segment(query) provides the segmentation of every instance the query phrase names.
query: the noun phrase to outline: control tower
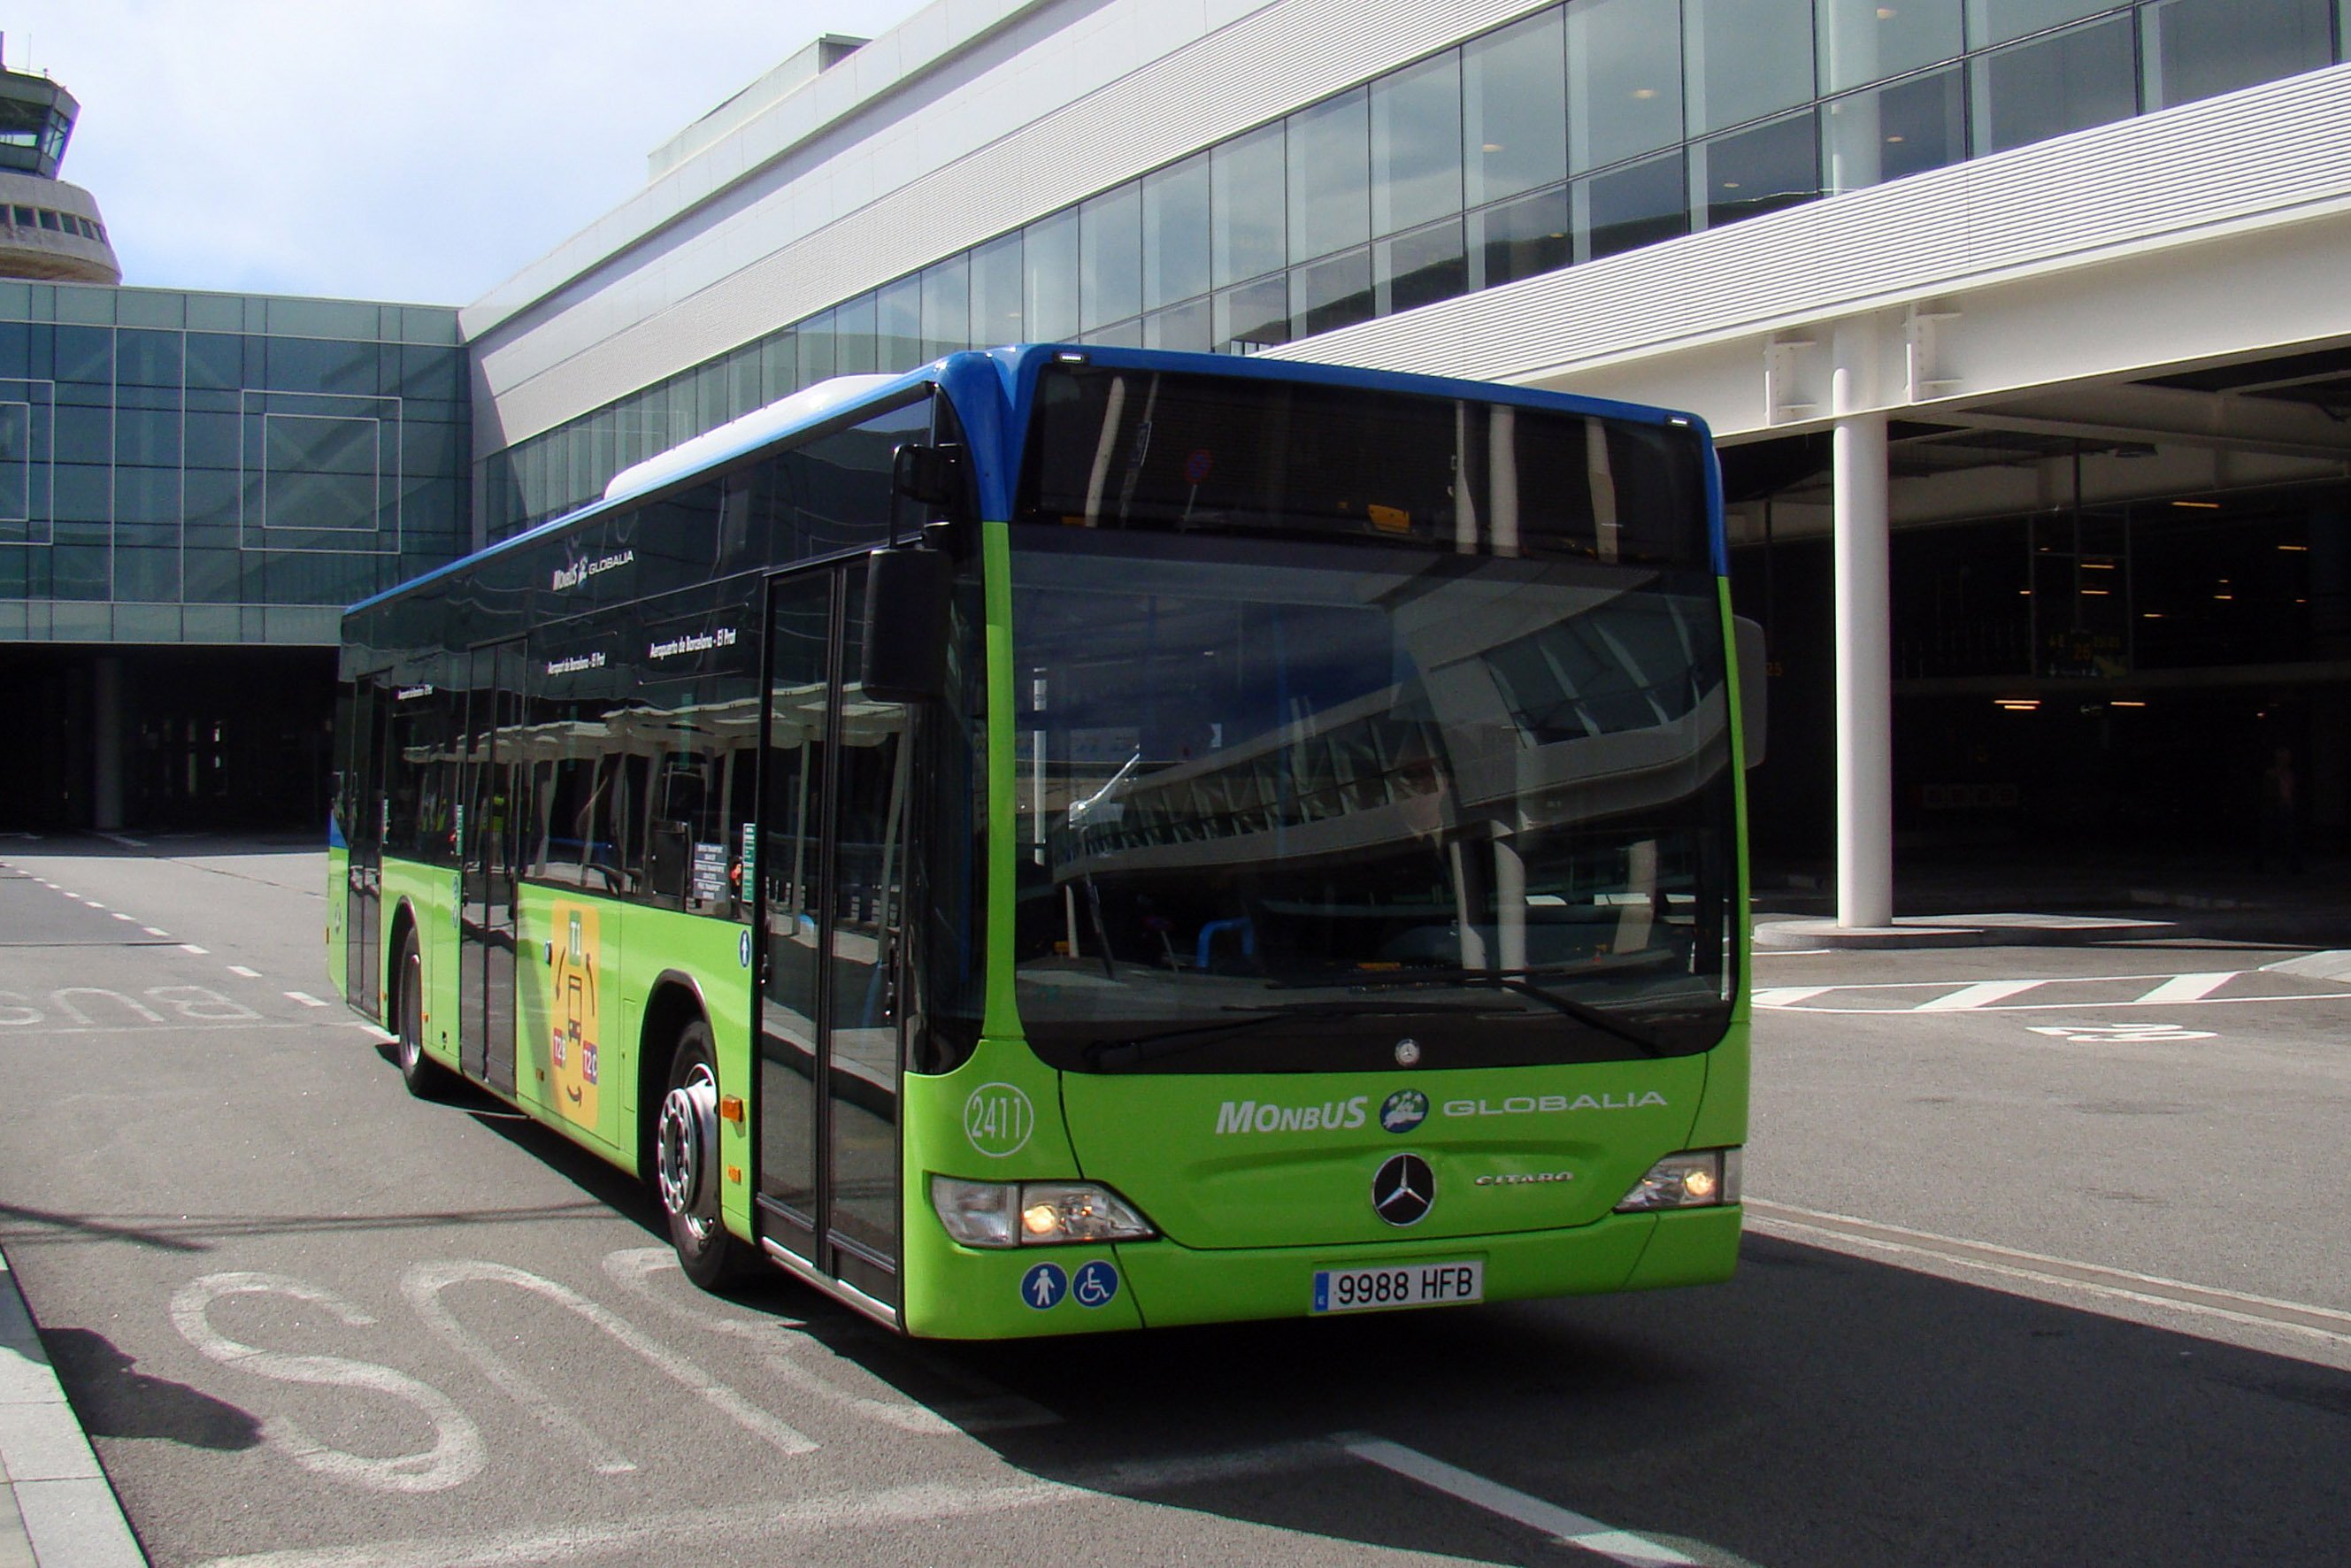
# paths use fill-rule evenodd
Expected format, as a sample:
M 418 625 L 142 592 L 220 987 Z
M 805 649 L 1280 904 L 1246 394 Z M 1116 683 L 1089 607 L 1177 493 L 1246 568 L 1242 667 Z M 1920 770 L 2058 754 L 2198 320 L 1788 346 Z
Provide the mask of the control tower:
M 56 177 L 79 108 L 77 99 L 48 77 L 5 69 L 4 39 L 0 39 L 0 277 L 115 285 L 122 275 L 91 193 Z

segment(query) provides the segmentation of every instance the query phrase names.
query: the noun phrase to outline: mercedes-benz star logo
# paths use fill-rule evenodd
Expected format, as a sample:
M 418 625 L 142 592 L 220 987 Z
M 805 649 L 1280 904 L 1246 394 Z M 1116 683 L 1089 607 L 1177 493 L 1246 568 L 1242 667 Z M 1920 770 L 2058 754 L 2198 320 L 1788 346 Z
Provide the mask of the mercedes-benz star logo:
M 1372 1183 L 1373 1207 L 1384 1221 L 1398 1228 L 1413 1226 L 1425 1217 L 1433 1206 L 1435 1186 L 1433 1172 L 1423 1157 L 1409 1153 L 1394 1155 L 1381 1166 Z

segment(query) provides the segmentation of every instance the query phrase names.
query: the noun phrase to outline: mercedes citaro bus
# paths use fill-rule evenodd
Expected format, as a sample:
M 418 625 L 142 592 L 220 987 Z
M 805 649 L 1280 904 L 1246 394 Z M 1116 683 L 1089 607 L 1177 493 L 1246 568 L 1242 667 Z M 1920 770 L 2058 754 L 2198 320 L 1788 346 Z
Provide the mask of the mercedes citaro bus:
M 1748 1091 L 1741 726 L 1717 475 L 1707 432 L 1686 415 L 1501 386 L 1246 358 L 1040 345 L 952 355 L 907 374 L 828 380 L 618 474 L 601 500 L 350 609 L 344 622 L 329 962 L 351 1007 L 381 1025 L 420 1093 L 461 1077 L 653 1185 L 685 1273 L 709 1286 L 764 1260 L 909 1334 L 980 1338 L 1437 1305 L 1717 1281 L 1733 1270 Z

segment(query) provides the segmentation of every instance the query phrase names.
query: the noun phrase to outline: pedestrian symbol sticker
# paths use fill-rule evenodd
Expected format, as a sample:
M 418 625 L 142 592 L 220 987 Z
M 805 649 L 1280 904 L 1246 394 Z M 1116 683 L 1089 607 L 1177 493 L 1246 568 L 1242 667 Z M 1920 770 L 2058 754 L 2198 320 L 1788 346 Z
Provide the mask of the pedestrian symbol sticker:
M 1071 1288 L 1074 1298 L 1081 1307 L 1097 1308 L 1106 1305 L 1117 1295 L 1120 1286 L 1119 1275 L 1114 1266 L 1108 1261 L 1097 1260 L 1083 1265 L 1075 1274 Z
M 1059 1265 L 1050 1262 L 1040 1262 L 1028 1270 L 1021 1282 L 1021 1293 L 1025 1303 L 1034 1310 L 1049 1310 L 1059 1303 L 1070 1288 L 1069 1277 Z

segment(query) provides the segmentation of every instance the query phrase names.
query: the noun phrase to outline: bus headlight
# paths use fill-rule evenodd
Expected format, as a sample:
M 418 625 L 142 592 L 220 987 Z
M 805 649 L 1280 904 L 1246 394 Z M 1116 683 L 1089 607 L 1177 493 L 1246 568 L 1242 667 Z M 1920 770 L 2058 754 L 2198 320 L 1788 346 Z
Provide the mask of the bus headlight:
M 1615 1207 L 1616 1212 L 1624 1213 L 1738 1204 L 1740 1197 L 1741 1148 L 1681 1152 L 1659 1160 Z
M 1150 1239 L 1157 1232 L 1131 1204 L 1105 1186 L 1086 1182 L 986 1183 L 934 1176 L 930 1182 L 934 1207 L 949 1236 L 965 1246 L 994 1249 Z

